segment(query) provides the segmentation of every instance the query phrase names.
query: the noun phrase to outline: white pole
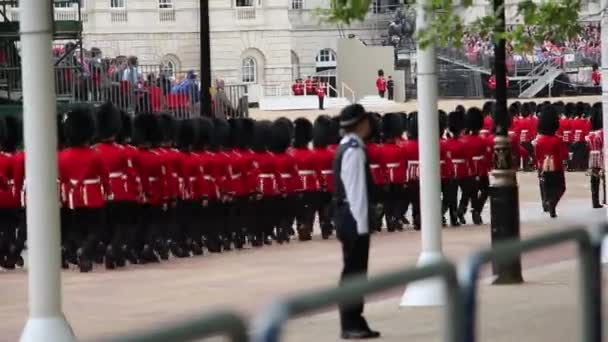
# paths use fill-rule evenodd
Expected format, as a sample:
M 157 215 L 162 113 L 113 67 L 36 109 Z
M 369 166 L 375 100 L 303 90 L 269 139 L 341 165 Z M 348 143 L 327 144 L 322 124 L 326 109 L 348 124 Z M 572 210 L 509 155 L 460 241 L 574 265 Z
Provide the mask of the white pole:
M 441 192 L 439 161 L 439 131 L 437 95 L 436 52 L 434 45 L 422 50 L 418 45 L 417 52 L 417 78 L 419 141 L 420 175 L 420 194 L 422 245 L 422 250 L 418 262 L 419 266 L 426 265 L 443 259 L 442 251 L 441 232 L 442 223 L 441 214 Z M 401 301 L 401 306 L 416 306 L 443 305 L 445 301 L 444 285 L 440 279 L 433 279 L 426 281 L 417 282 L 408 286 Z M 417 27 L 421 29 L 429 24 L 423 7 L 424 1 L 418 1 Z
M 48 341 L 75 341 L 75 337 L 62 312 L 61 295 L 60 239 L 57 176 L 57 157 L 56 100 L 51 49 L 52 45 L 52 22 L 51 3 L 36 0 L 21 0 L 20 5 L 21 49 L 22 65 L 24 133 L 27 188 L 27 210 L 29 293 L 29 317 L 21 337 L 21 342 Z
M 602 12 L 601 23 L 601 70 L 602 98 L 603 119 L 604 125 L 608 125 L 608 0 L 601 0 L 601 7 Z M 608 172 L 608 130 L 604 128 L 603 130 L 604 144 L 604 149 L 603 153 L 604 157 L 604 170 Z M 602 263 L 608 263 L 608 239 L 604 239 L 602 251 Z M 608 208 L 606 211 L 608 217 Z

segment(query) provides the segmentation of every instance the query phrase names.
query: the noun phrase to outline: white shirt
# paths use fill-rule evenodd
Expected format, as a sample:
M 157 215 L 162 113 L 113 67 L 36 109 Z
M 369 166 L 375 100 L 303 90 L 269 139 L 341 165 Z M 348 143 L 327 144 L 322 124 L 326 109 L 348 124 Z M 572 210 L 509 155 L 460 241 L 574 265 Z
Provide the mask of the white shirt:
M 360 138 L 354 134 L 348 134 L 341 140 L 340 144 L 345 144 L 353 139 L 357 141 L 361 147 L 359 148 L 348 148 L 343 155 L 340 175 L 345 191 L 346 199 L 349 205 L 350 210 L 357 224 L 357 231 L 359 235 L 365 235 L 369 234 L 368 208 L 367 182 L 366 178 L 364 144 Z

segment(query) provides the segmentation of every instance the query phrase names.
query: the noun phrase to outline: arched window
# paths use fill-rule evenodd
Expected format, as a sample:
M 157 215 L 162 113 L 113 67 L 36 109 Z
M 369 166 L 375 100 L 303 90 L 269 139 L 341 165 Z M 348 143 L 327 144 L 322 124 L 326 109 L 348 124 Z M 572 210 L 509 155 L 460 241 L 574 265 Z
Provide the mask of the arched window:
M 300 78 L 300 62 L 299 58 L 295 52 L 291 50 L 291 54 L 292 74 L 292 80 L 296 80 Z
M 174 62 L 170 60 L 165 60 L 167 61 L 163 61 L 161 65 L 161 71 L 168 77 L 174 77 L 176 72 L 176 67 Z
M 252 57 L 247 57 L 242 61 L 241 70 L 241 81 L 244 83 L 256 83 L 257 79 L 257 69 L 256 60 Z
M 320 50 L 319 54 L 316 57 L 316 66 L 319 67 L 336 67 L 336 56 L 335 52 L 331 49 L 327 48 Z

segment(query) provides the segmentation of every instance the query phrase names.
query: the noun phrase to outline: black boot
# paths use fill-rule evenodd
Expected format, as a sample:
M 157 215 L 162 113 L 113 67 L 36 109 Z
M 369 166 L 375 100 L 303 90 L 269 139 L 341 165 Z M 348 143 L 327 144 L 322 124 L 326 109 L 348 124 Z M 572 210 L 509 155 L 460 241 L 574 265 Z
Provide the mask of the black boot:
M 483 221 L 480 212 L 476 211 L 473 211 L 472 214 L 473 223 L 476 225 L 482 225 L 483 223 Z
M 162 260 L 168 260 L 169 258 L 169 249 L 166 243 L 166 242 L 161 239 L 157 239 L 155 242 L 155 248 L 157 252 Z
M 466 225 L 466 220 L 463 212 L 458 212 L 457 216 L 458 220 L 458 221 L 460 224 L 461 225 Z
M 239 250 L 243 248 L 246 242 L 245 234 L 241 232 L 241 233 L 238 232 L 234 234 L 234 236 L 235 248 Z
M 139 262 L 139 257 L 134 249 L 130 248 L 126 245 L 124 245 L 121 247 L 122 249 L 126 259 L 128 260 L 130 264 L 138 264 Z
M 329 239 L 332 233 L 332 229 L 331 224 L 325 223 L 324 222 L 321 226 L 322 239 L 325 240 Z
M 171 253 L 174 257 L 180 258 L 184 258 L 189 256 L 189 252 L 188 254 L 177 242 L 173 241 L 168 242 Z
M 93 264 L 89 257 L 85 255 L 84 251 L 82 249 L 78 249 L 77 254 L 78 263 L 79 267 L 81 273 L 91 272 L 93 268 Z
M 299 240 L 302 241 L 310 241 L 312 238 L 311 233 L 307 226 L 303 224 L 299 224 L 297 229 L 298 233 Z
M 112 245 L 108 245 L 106 249 L 106 251 L 104 259 L 106 269 L 111 270 L 115 269 L 116 265 L 115 266 L 114 255 L 114 251 Z
M 69 269 L 69 264 L 67 258 L 67 252 L 66 248 L 62 246 L 61 249 L 61 265 L 62 269 Z
M 232 249 L 232 240 L 230 236 L 231 235 L 227 235 L 222 237 L 222 246 L 224 251 L 231 251 Z
M 591 191 L 592 205 L 595 209 L 604 207 L 600 204 L 599 196 L 600 178 L 596 176 L 592 175 L 590 179 L 591 187 Z
M 106 253 L 106 245 L 102 242 L 101 241 L 97 243 L 95 251 L 94 258 L 95 263 L 100 264 L 102 264 L 104 262 L 104 258 Z
M 140 262 L 141 263 L 143 264 L 148 263 L 156 263 L 160 262 L 160 261 L 154 252 L 153 248 L 149 245 L 147 244 L 143 247 L 141 255 Z

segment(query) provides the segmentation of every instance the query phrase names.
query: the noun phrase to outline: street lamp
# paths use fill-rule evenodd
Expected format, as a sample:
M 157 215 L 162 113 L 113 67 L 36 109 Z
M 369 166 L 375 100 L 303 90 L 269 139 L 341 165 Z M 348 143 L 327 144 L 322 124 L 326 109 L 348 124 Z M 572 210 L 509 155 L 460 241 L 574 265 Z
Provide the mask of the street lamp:
M 519 201 L 517 179 L 513 163 L 511 142 L 508 136 L 508 130 L 511 120 L 507 111 L 507 86 L 506 81 L 507 73 L 505 60 L 506 48 L 506 42 L 503 37 L 495 46 L 495 58 L 494 73 L 496 80 L 496 107 L 494 121 L 496 132 L 494 144 L 493 170 L 491 174 L 490 195 L 491 201 L 491 233 L 492 245 L 508 239 L 519 239 L 520 233 Z M 493 263 L 493 272 L 496 277 L 494 284 L 515 284 L 523 282 L 521 267 L 521 258 L 520 257 L 508 263 Z M 503 0 L 494 0 L 494 11 L 498 17 L 495 28 L 495 34 L 505 33 L 505 13 Z
M 201 93 L 200 102 L 200 116 L 211 116 L 212 114 L 211 96 L 210 92 L 211 86 L 210 34 L 209 13 L 209 5 L 208 0 L 200 0 L 200 75 L 201 85 L 200 89 Z

